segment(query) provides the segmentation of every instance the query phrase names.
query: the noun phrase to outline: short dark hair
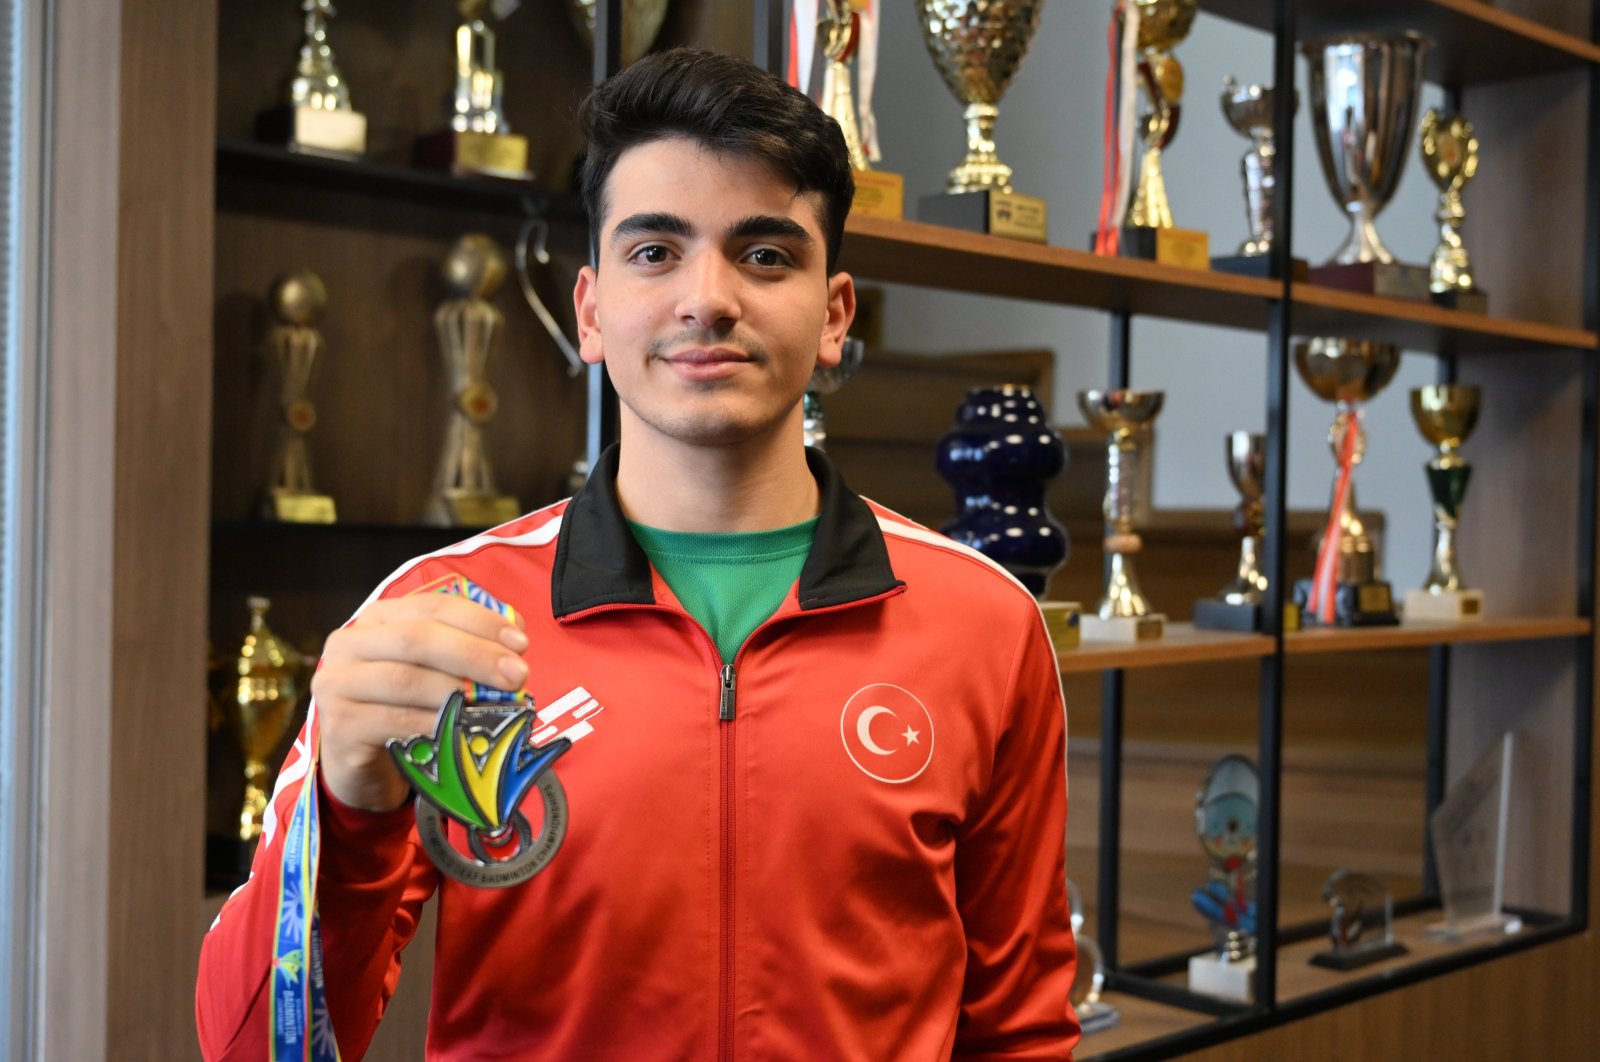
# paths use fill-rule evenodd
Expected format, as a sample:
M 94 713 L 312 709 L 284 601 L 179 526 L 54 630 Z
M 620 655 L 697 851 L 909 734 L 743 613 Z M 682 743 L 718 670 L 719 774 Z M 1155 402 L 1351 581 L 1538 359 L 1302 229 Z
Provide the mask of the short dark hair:
M 777 77 L 741 57 L 682 47 L 647 55 L 592 90 L 580 106 L 579 122 L 588 144 L 580 175 L 581 196 L 589 219 L 591 250 L 597 259 L 607 180 L 619 157 L 631 147 L 677 136 L 688 138 L 712 150 L 763 161 L 794 180 L 797 192 L 819 192 L 823 201 L 820 217 L 826 243 L 826 270 L 833 274 L 855 186 L 847 148 L 839 125 L 804 95 Z

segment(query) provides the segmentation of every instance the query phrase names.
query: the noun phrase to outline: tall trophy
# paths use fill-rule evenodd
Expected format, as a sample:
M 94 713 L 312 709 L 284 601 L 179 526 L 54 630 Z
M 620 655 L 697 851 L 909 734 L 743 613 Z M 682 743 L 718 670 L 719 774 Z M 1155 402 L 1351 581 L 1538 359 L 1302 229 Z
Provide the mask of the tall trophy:
M 624 65 L 631 64 L 649 51 L 659 33 L 668 5 L 668 0 L 623 0 L 622 57 Z M 592 45 L 594 32 L 596 4 L 605 0 L 571 0 L 567 8 Z
M 1237 430 L 1225 437 L 1227 465 L 1230 479 L 1243 498 L 1234 511 L 1235 524 L 1242 536 L 1236 573 L 1215 597 L 1196 601 L 1194 608 L 1194 625 L 1199 628 L 1251 631 L 1261 630 L 1261 607 L 1269 581 L 1261 568 L 1265 515 L 1263 496 L 1265 476 L 1265 435 Z M 1299 610 L 1291 605 L 1285 607 L 1284 629 L 1293 630 L 1299 627 Z
M 336 518 L 335 500 L 316 491 L 311 470 L 307 437 L 317 418 L 309 391 L 325 344 L 316 323 L 327 305 L 326 289 L 320 277 L 309 270 L 299 270 L 275 281 L 269 292 L 269 305 L 276 322 L 269 330 L 265 347 L 279 391 L 280 424 L 270 467 L 269 482 L 262 499 L 262 516 L 269 520 L 300 523 L 333 523 Z
M 418 141 L 414 154 L 418 165 L 447 171 L 456 176 L 480 176 L 516 180 L 529 180 L 527 138 L 511 132 L 503 107 L 503 76 L 496 59 L 496 37 L 485 16 L 501 21 L 517 9 L 521 0 L 455 0 L 462 20 L 455 33 L 454 62 L 454 87 L 451 95 L 447 127 Z
M 1309 64 L 1312 101 L 1312 122 L 1321 165 L 1334 199 L 1351 217 L 1351 233 L 1327 265 L 1311 270 L 1310 280 L 1327 286 L 1388 296 L 1429 300 L 1428 269 L 1399 263 L 1380 239 L 1374 221 L 1396 190 L 1413 135 L 1429 39 L 1413 32 L 1345 34 L 1307 42 L 1302 45 Z
M 1257 905 L 1256 901 L 1258 776 L 1254 763 L 1244 756 L 1229 753 L 1214 763 L 1195 799 L 1196 833 L 1201 846 L 1211 861 L 1206 882 L 1191 893 L 1193 908 L 1205 919 L 1217 943 L 1217 951 L 1189 958 L 1189 988 L 1193 991 L 1248 1003 L 1252 998 L 1251 976 L 1256 964 Z
M 1463 190 L 1476 174 L 1479 156 L 1479 143 L 1470 122 L 1457 113 L 1445 117 L 1431 108 L 1422 118 L 1420 148 L 1426 171 L 1440 190 L 1440 201 L 1434 217 L 1440 225 L 1440 241 L 1433 253 L 1429 267 L 1430 290 L 1436 303 L 1481 314 L 1487 312 L 1487 296 L 1477 284 L 1461 234 L 1465 214 L 1462 199 Z
M 862 12 L 867 0 L 820 0 L 817 42 L 827 61 L 823 82 L 821 109 L 838 123 L 849 151 L 855 182 L 852 213 L 897 220 L 903 217 L 903 175 L 873 169 L 866 135 L 857 117 L 858 105 L 851 88 L 851 61 L 859 56 L 862 43 Z
M 1131 203 L 1124 218 L 1120 244 L 1120 253 L 1193 268 L 1209 268 L 1209 243 L 1205 231 L 1175 228 L 1162 169 L 1163 152 L 1175 136 L 1182 111 L 1181 104 L 1185 72 L 1171 51 L 1188 36 L 1198 9 L 1198 0 L 1128 0 L 1121 7 L 1125 33 L 1133 34 L 1138 57 L 1136 66 L 1138 87 L 1147 108 L 1136 124 L 1143 151 Z
M 852 378 L 864 359 L 865 343 L 860 338 L 848 337 L 844 340 L 841 359 L 837 365 L 829 367 L 819 365 L 814 368 L 803 398 L 803 444 L 820 450 L 825 449 L 827 436 L 826 419 L 821 400 L 822 396 L 836 393 Z
M 1222 111 L 1229 126 L 1252 143 L 1241 159 L 1240 169 L 1243 180 L 1249 235 L 1233 255 L 1213 258 L 1212 267 L 1222 271 L 1266 277 L 1270 275 L 1271 255 L 1275 237 L 1273 207 L 1277 192 L 1276 153 L 1274 122 L 1275 93 L 1272 87 L 1255 84 L 1240 85 L 1231 75 L 1225 78 L 1221 99 Z M 1301 259 L 1291 264 L 1295 279 L 1306 279 L 1306 263 Z
M 1106 963 L 1096 941 L 1084 932 L 1085 916 L 1081 895 L 1072 880 L 1068 878 L 1067 885 L 1071 928 L 1075 939 L 1077 957 L 1074 981 L 1069 991 L 1069 997 L 1078 1019 L 1082 1035 L 1087 1036 L 1113 1028 L 1120 1024 L 1121 1013 L 1102 997 L 1107 977 Z
M 1364 456 L 1366 437 L 1361 421 L 1361 406 L 1382 391 L 1398 369 L 1400 352 L 1394 344 L 1334 337 L 1312 339 L 1295 345 L 1295 364 L 1300 376 L 1315 394 L 1338 407 L 1328 438 L 1338 466 L 1329 520 L 1319 542 L 1314 577 L 1295 584 L 1295 602 L 1302 607 L 1306 621 L 1326 625 L 1353 626 L 1395 625 L 1397 621 L 1390 584 L 1380 578 L 1381 567 L 1377 544 L 1361 519 L 1355 503 L 1353 472 Z
M 1023 59 L 1039 21 L 1044 0 L 995 0 L 981 5 L 964 0 L 919 0 L 923 39 L 943 80 L 963 106 L 967 129 L 967 152 L 963 161 L 948 176 L 946 194 L 922 197 L 918 205 L 918 218 L 931 223 L 1043 243 L 1048 233 L 1045 200 L 1013 192 L 1011 167 L 1000 161 L 993 139 L 999 103 Z
M 1388 888 L 1372 876 L 1340 868 L 1331 875 L 1323 887 L 1322 896 L 1332 909 L 1330 921 L 1330 950 L 1316 954 L 1309 960 L 1313 965 L 1344 971 L 1360 968 L 1407 953 L 1408 949 L 1393 937 L 1393 898 Z
M 1464 588 L 1459 572 L 1454 535 L 1472 468 L 1457 452 L 1475 428 L 1481 403 L 1481 389 L 1475 386 L 1435 385 L 1414 389 L 1411 393 L 1411 413 L 1420 432 L 1439 452 L 1425 466 L 1432 502 L 1435 532 L 1432 564 L 1422 588 L 1408 591 L 1405 601 L 1406 620 L 1473 620 L 1482 618 L 1483 591 Z
M 1132 559 L 1142 548 L 1142 541 L 1135 529 L 1136 489 L 1144 454 L 1140 432 L 1153 423 L 1163 407 L 1163 391 L 1089 390 L 1078 392 L 1079 406 L 1090 425 L 1108 436 L 1108 478 L 1103 510 L 1107 527 L 1103 546 L 1108 559 L 1105 590 L 1094 615 L 1083 617 L 1083 639 L 1131 642 L 1160 638 L 1164 632 L 1165 616 L 1152 611 L 1139 586 Z
M 339 70 L 327 37 L 327 20 L 336 14 L 331 0 L 300 0 L 299 6 L 304 15 L 304 35 L 294 71 L 288 79 L 286 101 L 257 117 L 256 132 L 258 140 L 283 145 L 295 152 L 342 158 L 361 156 L 366 150 L 366 117 L 352 108 L 349 89 Z
M 493 240 L 482 234 L 467 234 L 456 241 L 443 262 L 441 274 L 450 297 L 439 306 L 434 315 L 435 328 L 451 382 L 453 401 L 448 419 L 445 443 L 426 520 L 439 525 L 475 527 L 492 526 L 515 518 L 521 512 L 517 499 L 497 491 L 482 432 L 497 410 L 497 396 L 485 377 L 487 363 L 504 318 L 489 300 L 500 290 L 508 272 L 505 257 Z

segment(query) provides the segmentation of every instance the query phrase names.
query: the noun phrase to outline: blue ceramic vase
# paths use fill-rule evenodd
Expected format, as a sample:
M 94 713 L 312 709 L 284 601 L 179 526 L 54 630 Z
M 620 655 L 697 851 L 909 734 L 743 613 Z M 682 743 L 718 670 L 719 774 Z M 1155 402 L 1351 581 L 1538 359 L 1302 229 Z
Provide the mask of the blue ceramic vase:
M 1028 387 L 1017 385 L 972 389 L 956 412 L 956 423 L 940 438 L 937 460 L 939 471 L 955 492 L 958 512 L 939 529 L 951 538 L 976 549 L 1003 566 L 1037 597 L 1044 596 L 1050 575 L 1065 561 L 1069 547 L 1067 532 L 1045 506 L 1047 482 L 1061 472 L 1066 462 L 1065 446 L 1048 423 L 1044 409 Z

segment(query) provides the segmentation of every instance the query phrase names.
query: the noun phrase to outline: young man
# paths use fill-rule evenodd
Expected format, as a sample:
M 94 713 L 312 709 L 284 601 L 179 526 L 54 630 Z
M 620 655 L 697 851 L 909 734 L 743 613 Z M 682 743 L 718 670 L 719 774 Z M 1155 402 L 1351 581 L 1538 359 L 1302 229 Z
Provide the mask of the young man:
M 302 956 L 273 950 L 286 899 L 297 895 L 298 793 L 317 794 L 322 836 L 316 892 L 326 976 L 326 1015 L 347 1058 L 362 1053 L 391 993 L 423 902 L 438 894 L 429 1058 L 658 1059 L 1068 1059 L 1078 1031 L 1068 996 L 1075 959 L 1064 899 L 1064 715 L 1054 655 L 1031 597 L 984 558 L 851 494 L 826 459 L 801 445 L 801 397 L 814 365 L 836 363 L 855 305 L 851 278 L 833 270 L 853 187 L 842 135 L 807 99 L 743 60 L 682 49 L 643 59 L 593 93 L 582 115 L 590 144 L 583 181 L 596 264 L 582 271 L 574 295 L 584 360 L 606 364 L 621 400 L 621 438 L 576 497 L 403 567 L 326 647 L 306 728 L 281 775 L 251 881 L 230 899 L 204 943 L 197 1000 L 201 1040 L 208 1058 L 262 1058 L 283 1020 L 281 985 L 297 982 Z M 534 829 L 556 815 L 560 847 L 534 878 L 506 889 L 474 888 L 441 876 L 419 842 L 418 819 L 384 742 L 433 731 L 440 703 L 465 682 L 530 692 L 545 724 L 536 741 L 573 740 L 554 765 L 566 814 L 537 792 L 522 804 Z M 422 591 L 459 575 L 517 610 L 514 622 L 464 597 Z

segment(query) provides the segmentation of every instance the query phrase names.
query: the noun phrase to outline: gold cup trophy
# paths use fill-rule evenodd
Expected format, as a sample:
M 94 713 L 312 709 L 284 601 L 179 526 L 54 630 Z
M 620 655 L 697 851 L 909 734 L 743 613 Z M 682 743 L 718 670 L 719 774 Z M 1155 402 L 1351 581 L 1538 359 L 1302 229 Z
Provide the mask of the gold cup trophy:
M 1433 559 L 1423 587 L 1408 591 L 1405 601 L 1405 620 L 1474 620 L 1482 618 L 1483 591 L 1463 587 L 1455 547 L 1455 532 L 1472 468 L 1457 452 L 1476 426 L 1481 403 L 1481 389 L 1475 386 L 1435 385 L 1414 389 L 1411 393 L 1411 408 L 1418 430 L 1439 452 L 1425 466 L 1432 502 L 1435 531 Z
M 268 332 L 266 348 L 279 388 L 280 423 L 268 485 L 262 500 L 262 515 L 269 520 L 302 523 L 333 523 L 336 519 L 335 500 L 316 491 L 310 465 L 308 435 L 317 420 L 309 392 L 325 341 L 316 325 L 327 305 L 326 288 L 318 275 L 310 270 L 298 270 L 275 281 L 269 292 L 270 309 L 277 321 Z
M 852 66 L 858 66 L 864 41 L 862 14 L 867 0 L 821 0 L 817 30 L 819 46 L 827 60 L 820 108 L 838 123 L 849 151 L 856 187 L 851 213 L 897 220 L 903 217 L 904 183 L 902 175 L 873 168 L 868 135 L 858 117 L 858 103 L 851 89 Z
M 1478 285 L 1460 232 L 1465 216 L 1461 193 L 1478 171 L 1479 143 L 1470 122 L 1458 114 L 1445 116 L 1430 108 L 1421 121 L 1420 148 L 1425 169 L 1440 191 L 1440 201 L 1434 216 L 1440 227 L 1440 240 L 1429 263 L 1429 288 L 1435 303 L 1479 313 L 1487 313 L 1487 295 Z
M 998 105 L 1020 65 L 1039 22 L 1043 0 L 990 0 L 986 3 L 972 3 L 967 0 L 920 0 L 920 23 L 925 44 L 944 82 L 963 106 L 967 130 L 967 151 L 964 159 L 948 176 L 946 194 L 922 197 L 918 205 L 918 217 L 926 222 L 1043 243 L 1047 233 L 1046 204 L 1042 198 L 1016 194 L 1012 185 L 1012 169 L 998 158 L 994 137 Z
M 1140 433 L 1155 421 L 1164 403 L 1163 391 L 1091 390 L 1079 392 L 1078 403 L 1089 424 L 1107 435 L 1108 477 L 1103 509 L 1106 525 L 1104 548 L 1108 561 L 1104 593 L 1094 614 L 1081 618 L 1082 640 L 1132 642 L 1160 638 L 1164 633 L 1165 615 L 1154 612 L 1143 594 L 1134 570 L 1133 557 L 1142 550 L 1142 540 L 1135 527 L 1139 506 L 1136 491 L 1145 454 Z

